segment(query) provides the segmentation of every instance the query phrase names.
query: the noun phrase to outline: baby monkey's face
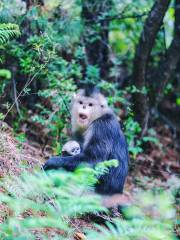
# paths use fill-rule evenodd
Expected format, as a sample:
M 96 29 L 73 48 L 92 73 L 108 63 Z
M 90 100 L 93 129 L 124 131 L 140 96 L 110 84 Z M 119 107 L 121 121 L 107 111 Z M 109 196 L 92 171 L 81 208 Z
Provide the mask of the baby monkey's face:
M 62 151 L 62 155 L 69 156 L 69 155 L 73 156 L 79 154 L 81 151 L 79 143 L 75 141 L 72 140 L 68 142 L 63 146 Z
M 70 153 L 72 156 L 76 155 L 80 153 L 80 147 L 79 146 L 75 146 L 71 149 Z

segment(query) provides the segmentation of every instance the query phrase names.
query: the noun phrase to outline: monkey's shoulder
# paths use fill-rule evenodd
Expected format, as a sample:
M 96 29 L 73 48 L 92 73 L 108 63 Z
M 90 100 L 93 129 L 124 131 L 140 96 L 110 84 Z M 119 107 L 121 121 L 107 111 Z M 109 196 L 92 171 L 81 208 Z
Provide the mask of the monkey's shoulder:
M 111 127 L 110 128 L 112 127 L 114 128 L 116 127 L 120 127 L 120 123 L 118 121 L 116 116 L 114 115 L 116 114 L 111 113 L 107 113 L 103 115 L 99 118 L 94 121 L 94 125 L 97 126 L 103 126 L 103 125 L 107 127 Z

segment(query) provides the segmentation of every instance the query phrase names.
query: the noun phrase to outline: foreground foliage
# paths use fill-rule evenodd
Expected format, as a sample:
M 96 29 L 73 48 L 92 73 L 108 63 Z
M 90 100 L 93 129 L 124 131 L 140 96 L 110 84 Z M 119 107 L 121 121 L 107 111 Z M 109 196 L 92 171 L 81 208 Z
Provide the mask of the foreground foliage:
M 7 24 L 3 23 L 5 24 L 0 24 L 0 44 L 6 43 L 9 40 L 15 37 L 16 37 L 20 36 L 20 32 L 19 27 L 17 24 L 13 24 L 9 23 Z
M 102 206 L 101 197 L 92 192 L 93 186 L 97 181 L 97 176 L 107 171 L 109 166 L 116 165 L 116 161 L 110 161 L 96 166 L 95 170 L 84 167 L 78 169 L 73 173 L 62 171 L 51 172 L 48 175 L 42 172 L 37 172 L 32 174 L 25 172 L 19 177 L 15 177 L 5 178 L 1 183 L 1 189 L 0 200 L 2 206 L 7 210 L 0 212 L 1 216 L 0 239 L 18 239 L 36 239 L 37 235 L 41 239 L 70 239 L 74 235 L 76 231 L 71 223 L 71 218 L 83 216 L 86 213 L 107 212 L 109 211 Z M 175 216 L 175 212 L 172 206 L 173 202 L 173 197 L 169 194 L 163 193 L 154 194 L 150 192 L 138 194 L 137 201 L 133 206 L 126 209 L 124 213 L 128 219 L 114 218 L 111 222 L 107 222 L 107 229 L 101 225 L 95 225 L 95 228 L 80 230 L 85 232 L 87 239 L 140 239 L 144 238 L 153 240 L 160 239 L 173 240 L 173 223 Z

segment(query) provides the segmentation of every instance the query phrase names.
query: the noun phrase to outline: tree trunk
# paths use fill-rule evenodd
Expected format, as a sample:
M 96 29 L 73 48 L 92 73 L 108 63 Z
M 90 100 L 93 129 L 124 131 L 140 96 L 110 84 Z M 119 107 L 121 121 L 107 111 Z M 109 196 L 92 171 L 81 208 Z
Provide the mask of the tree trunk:
M 82 18 L 84 22 L 84 40 L 87 58 L 88 64 L 92 65 L 96 65 L 100 70 L 100 77 L 102 78 L 106 78 L 108 70 L 108 32 L 109 20 L 105 19 L 106 18 L 105 13 L 107 14 L 111 9 L 112 5 L 112 0 L 98 1 L 100 0 L 85 0 L 83 1 L 82 10 Z
M 30 7 L 32 7 L 34 5 L 44 6 L 44 0 L 35 0 L 37 1 L 33 0 L 22 0 L 26 2 L 26 6 L 29 11 Z
M 175 3 L 175 16 L 174 33 L 174 37 L 171 44 L 166 53 L 165 58 L 163 57 L 161 61 L 160 62 L 159 66 L 153 77 L 153 79 L 157 79 L 159 83 L 157 90 L 156 88 L 157 94 L 156 101 L 156 105 L 162 100 L 164 87 L 165 87 L 168 81 L 175 70 L 180 59 L 180 0 L 176 0 Z
M 136 49 L 135 57 L 134 61 L 133 78 L 133 83 L 136 87 L 138 90 L 142 91 L 143 87 L 147 86 L 146 85 L 145 81 L 146 75 L 146 67 L 148 62 L 149 56 L 155 41 L 156 36 L 162 24 L 164 16 L 168 8 L 170 1 L 171 0 L 157 0 L 153 6 L 144 25 L 144 28 L 140 38 L 139 43 Z M 135 115 L 135 116 L 138 122 L 139 122 L 142 129 L 142 133 L 143 135 L 146 131 L 148 122 L 148 109 L 147 96 L 141 92 L 137 92 L 133 94 L 134 111 Z

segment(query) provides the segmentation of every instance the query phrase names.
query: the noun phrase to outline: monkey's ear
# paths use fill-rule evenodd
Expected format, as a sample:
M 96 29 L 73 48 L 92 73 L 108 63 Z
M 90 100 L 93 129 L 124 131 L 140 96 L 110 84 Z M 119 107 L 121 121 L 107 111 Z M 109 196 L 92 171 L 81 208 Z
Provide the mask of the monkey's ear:
M 79 89 L 76 94 L 75 92 L 72 99 L 72 103 L 76 98 L 83 96 L 84 94 L 84 90 L 83 89 Z
M 107 107 L 108 105 L 107 98 L 106 100 L 105 96 L 99 93 L 98 95 L 98 99 L 100 103 L 101 106 L 103 107 Z
M 77 94 L 75 92 L 72 96 L 72 100 L 74 100 L 77 96 Z
M 77 97 L 84 96 L 84 91 L 85 93 L 84 89 L 79 89 L 76 94 Z

